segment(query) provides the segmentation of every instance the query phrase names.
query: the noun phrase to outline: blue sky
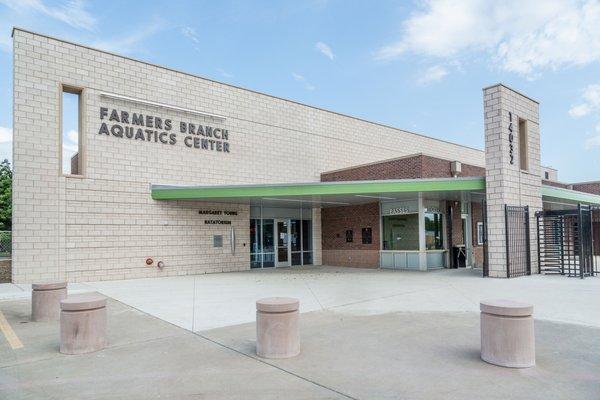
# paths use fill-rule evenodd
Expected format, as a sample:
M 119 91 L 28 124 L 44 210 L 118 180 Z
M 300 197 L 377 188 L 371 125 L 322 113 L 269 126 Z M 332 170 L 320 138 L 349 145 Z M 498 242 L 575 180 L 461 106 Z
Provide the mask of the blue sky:
M 568 182 L 600 179 L 600 0 L 508 0 L 500 2 L 484 0 L 372 1 L 327 0 L 301 1 L 176 1 L 163 2 L 0 0 L 0 157 L 10 157 L 12 118 L 12 54 L 11 27 L 17 26 L 274 95 L 316 106 L 483 149 L 482 88 L 498 82 L 505 83 L 541 101 L 542 163 L 559 169 L 559 179 Z

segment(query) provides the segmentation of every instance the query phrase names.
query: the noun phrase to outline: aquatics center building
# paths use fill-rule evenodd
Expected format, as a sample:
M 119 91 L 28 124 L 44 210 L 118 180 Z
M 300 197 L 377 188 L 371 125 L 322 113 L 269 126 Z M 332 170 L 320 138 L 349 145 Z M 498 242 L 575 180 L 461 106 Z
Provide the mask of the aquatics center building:
M 56 279 L 81 281 L 198 274 L 264 268 L 322 265 L 423 270 L 463 267 L 483 267 L 483 276 L 508 277 L 540 272 L 544 266 L 545 233 L 557 232 L 558 226 L 538 226 L 556 213 L 567 232 L 564 215 L 586 215 L 576 222 L 590 227 L 589 244 L 594 247 L 593 234 L 598 228 L 595 206 L 600 204 L 600 183 L 568 184 L 557 182 L 557 170 L 540 166 L 539 102 L 500 83 L 483 89 L 485 150 L 480 150 L 294 102 L 17 28 L 13 29 L 14 54 L 13 231 L 12 280 L 17 283 Z M 575 260 L 583 265 L 585 246 L 579 246 Z

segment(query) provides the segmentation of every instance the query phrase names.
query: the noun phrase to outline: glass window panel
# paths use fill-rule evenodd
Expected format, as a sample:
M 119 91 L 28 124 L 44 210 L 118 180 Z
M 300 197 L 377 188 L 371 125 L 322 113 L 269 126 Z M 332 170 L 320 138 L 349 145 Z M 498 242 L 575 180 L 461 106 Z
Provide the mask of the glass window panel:
M 386 216 L 382 217 L 383 223 L 383 250 L 419 250 L 419 221 L 418 214 L 408 214 L 402 215 Z
M 345 234 L 346 242 L 349 243 L 353 242 L 353 230 L 346 230 Z
M 301 250 L 312 250 L 312 221 L 310 220 L 302 220 L 302 245 L 303 249 Z
M 361 233 L 362 240 L 362 244 L 372 244 L 372 228 L 368 227 L 366 228 L 362 228 Z
M 306 265 L 312 265 L 313 263 L 313 252 L 311 251 L 305 251 L 301 254 L 303 254 L 303 264 Z
M 267 254 L 263 254 L 263 266 L 264 268 L 273 267 L 275 266 L 275 254 L 273 253 L 265 253 Z
M 274 253 L 275 248 L 274 247 L 275 243 L 274 232 L 274 219 L 262 219 L 262 236 L 263 252 L 267 253 L 272 252 Z
M 443 248 L 442 233 L 442 214 L 438 213 L 425 213 L 425 227 L 426 249 L 429 250 L 435 250 Z
M 301 265 L 301 252 L 292 252 L 291 257 L 291 262 L 293 266 L 297 265 Z
M 251 254 L 251 259 L 250 263 L 251 268 L 260 268 L 261 266 L 261 259 L 262 255 L 260 254 Z
M 261 227 L 260 219 L 250 219 L 250 236 L 251 242 L 250 253 L 258 253 L 262 252 L 261 244 L 262 240 Z
M 300 225 L 301 221 L 299 220 L 291 220 L 291 250 L 294 251 L 300 251 L 301 249 L 300 232 Z
M 81 148 L 80 131 L 80 123 L 79 119 L 80 113 L 80 94 L 76 92 L 72 92 L 62 91 L 62 170 L 63 174 L 78 175 L 82 174 L 81 167 L 81 157 L 80 152 Z

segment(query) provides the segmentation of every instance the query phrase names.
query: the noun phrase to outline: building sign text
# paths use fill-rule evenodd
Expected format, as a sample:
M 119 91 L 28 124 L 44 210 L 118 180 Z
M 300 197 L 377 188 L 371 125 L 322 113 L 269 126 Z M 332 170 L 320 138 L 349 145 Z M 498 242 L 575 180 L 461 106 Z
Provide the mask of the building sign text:
M 181 121 L 175 124 L 173 120 L 146 114 L 132 113 L 125 111 L 100 107 L 100 117 L 101 123 L 98 134 L 139 141 L 159 143 L 167 145 L 176 145 L 180 140 L 186 147 L 202 150 L 230 153 L 229 133 L 227 129 L 185 121 Z

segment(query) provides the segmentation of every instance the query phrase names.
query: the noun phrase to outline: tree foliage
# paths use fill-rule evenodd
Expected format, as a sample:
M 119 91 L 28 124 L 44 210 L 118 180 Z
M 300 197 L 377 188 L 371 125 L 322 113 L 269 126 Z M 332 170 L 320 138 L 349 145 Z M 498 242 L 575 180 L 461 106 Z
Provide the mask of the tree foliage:
M 0 230 L 11 230 L 12 224 L 12 172 L 10 162 L 6 159 L 0 163 Z

